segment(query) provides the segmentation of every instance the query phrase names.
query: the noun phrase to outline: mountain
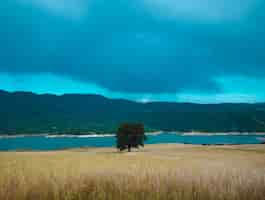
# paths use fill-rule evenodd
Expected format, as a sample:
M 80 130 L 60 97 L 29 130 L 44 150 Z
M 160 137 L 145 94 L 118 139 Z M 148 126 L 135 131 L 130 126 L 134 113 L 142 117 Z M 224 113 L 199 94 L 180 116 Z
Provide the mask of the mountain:
M 120 99 L 109 99 L 99 95 L 90 95 L 68 94 L 59 96 L 48 94 L 39 95 L 28 92 L 16 92 L 12 93 L 4 91 L 0 91 L 0 134 L 51 133 L 77 134 L 91 132 L 96 132 L 100 133 L 109 132 L 114 132 L 119 124 L 123 122 L 135 121 L 144 123 L 148 130 L 183 131 L 223 132 L 229 132 L 233 131 L 244 132 L 265 132 L 265 103 L 253 104 L 232 104 L 228 103 L 224 104 L 204 104 L 182 103 L 155 102 L 151 103 L 141 103 Z

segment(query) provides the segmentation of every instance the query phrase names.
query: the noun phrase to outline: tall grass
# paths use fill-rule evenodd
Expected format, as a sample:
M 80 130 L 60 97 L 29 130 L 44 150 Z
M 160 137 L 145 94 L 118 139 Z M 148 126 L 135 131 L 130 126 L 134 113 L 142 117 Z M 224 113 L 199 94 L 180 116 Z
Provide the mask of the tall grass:
M 187 165 L 184 166 L 178 165 L 176 161 L 169 161 L 161 159 L 155 161 L 154 158 L 131 156 L 115 155 L 105 155 L 101 158 L 97 155 L 91 156 L 89 161 L 77 163 L 78 159 L 85 159 L 82 156 L 65 161 L 75 154 L 66 154 L 59 157 L 51 155 L 43 157 L 40 154 L 38 158 L 19 154 L 13 157 L 13 159 L 7 158 L 0 160 L 9 162 L 0 163 L 0 200 L 78 200 L 168 200 L 256 200 L 265 200 L 265 170 L 264 166 L 246 165 L 242 166 L 238 159 L 228 167 L 228 161 L 220 162 L 213 162 L 200 159 L 203 163 L 189 162 L 191 166 Z M 79 153 L 75 152 L 77 157 Z M 90 166 L 84 166 L 85 163 Z
M 58 199 L 75 200 L 89 199 L 93 200 L 97 199 L 119 200 L 129 199 L 150 200 L 161 200 L 172 199 L 186 200 L 190 199 L 203 200 L 213 199 L 218 200 L 264 200 L 265 196 L 265 175 L 257 173 L 240 173 L 222 172 L 202 174 L 199 176 L 195 176 L 189 173 L 183 171 L 173 172 L 149 172 L 146 168 L 144 171 L 140 170 L 133 171 L 126 173 L 122 173 L 108 172 L 99 174 L 78 176 L 79 177 L 70 177 L 62 178 L 52 174 L 38 177 L 35 181 L 30 178 L 23 175 L 14 173 L 5 179 L 1 184 L 0 195 L 0 200 L 35 200 L 39 199 L 48 200 L 60 200 Z

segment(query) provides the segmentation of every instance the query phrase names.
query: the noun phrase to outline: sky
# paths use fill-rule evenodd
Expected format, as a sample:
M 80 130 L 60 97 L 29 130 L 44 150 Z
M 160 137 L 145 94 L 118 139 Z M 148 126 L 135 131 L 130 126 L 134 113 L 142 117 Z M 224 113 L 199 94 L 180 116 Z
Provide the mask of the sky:
M 159 101 L 210 103 L 231 102 L 265 102 L 265 4 L 264 0 L 169 0 L 144 0 L 122 1 L 92 0 L 9 0 L 0 2 L 0 89 L 11 91 L 29 91 L 37 93 L 51 93 L 60 95 L 66 93 L 99 94 L 112 98 L 123 98 L 142 102 Z

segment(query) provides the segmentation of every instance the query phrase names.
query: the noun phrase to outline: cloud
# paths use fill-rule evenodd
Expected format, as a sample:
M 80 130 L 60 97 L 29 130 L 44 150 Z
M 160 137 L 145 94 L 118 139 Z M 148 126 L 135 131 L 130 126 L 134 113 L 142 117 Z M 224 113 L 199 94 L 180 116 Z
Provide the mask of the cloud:
M 221 77 L 238 76 L 248 77 L 253 79 L 265 77 L 265 31 L 263 11 L 264 6 L 259 0 L 239 2 L 238 0 L 233 2 L 226 0 L 221 2 L 204 0 L 199 5 L 197 1 L 188 0 L 188 4 L 181 0 L 175 1 L 152 1 L 147 0 L 142 3 L 138 1 L 111 1 L 95 0 L 85 1 L 81 0 L 71 1 L 62 0 L 56 1 L 46 0 L 23 0 L 31 3 L 29 7 L 21 3 L 0 2 L 6 9 L 1 13 L 0 20 L 0 71 L 14 75 L 47 73 L 64 78 L 96 85 L 109 91 L 121 93 L 170 94 L 175 98 L 176 94 L 190 93 L 219 94 L 226 90 L 217 79 Z M 76 12 L 81 21 L 70 21 L 66 16 L 73 17 Z M 160 12 L 174 16 L 174 20 L 170 19 Z M 39 8 L 46 10 L 51 12 L 42 12 Z
M 185 102 L 210 103 L 239 102 L 247 102 L 249 103 L 264 102 L 265 98 L 264 90 L 263 86 L 265 85 L 265 78 L 261 79 L 250 79 L 246 77 L 223 77 L 216 80 L 224 89 L 223 92 L 211 94 L 203 94 L 199 92 L 189 92 L 185 91 L 178 93 L 161 93 L 157 94 L 153 93 L 145 93 L 115 92 L 89 82 L 83 82 L 65 78 L 48 73 L 34 74 L 36 75 L 28 74 L 18 74 L 14 75 L 6 73 L 0 73 L 0 88 L 9 91 L 28 91 L 40 94 L 50 93 L 60 95 L 67 93 L 90 94 L 99 94 L 111 98 L 123 98 L 145 103 L 156 101 Z
M 156 15 L 170 18 L 201 21 L 211 22 L 230 21 L 239 20 L 249 14 L 256 5 L 258 1 L 247 0 L 243 1 L 239 0 L 232 0 L 234 1 L 226 0 L 221 1 L 217 0 L 202 0 L 198 1 L 194 0 L 144 0 L 145 5 Z
M 79 19 L 84 16 L 87 12 L 89 4 L 89 1 L 83 0 L 18 0 L 20 3 L 28 5 L 32 5 L 48 11 L 53 14 L 72 18 L 77 19 Z

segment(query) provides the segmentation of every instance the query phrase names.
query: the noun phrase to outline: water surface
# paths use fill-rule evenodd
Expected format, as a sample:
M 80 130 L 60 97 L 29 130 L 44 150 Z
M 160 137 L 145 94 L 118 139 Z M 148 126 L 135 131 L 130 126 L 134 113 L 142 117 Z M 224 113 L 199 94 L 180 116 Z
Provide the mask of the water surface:
M 56 150 L 72 148 L 89 147 L 111 147 L 115 146 L 115 140 L 116 140 L 114 136 L 100 137 L 56 137 L 52 138 L 44 136 L 25 136 L 27 137 L 0 138 L 0 151 L 25 150 Z M 192 136 L 173 134 L 164 133 L 157 135 L 151 135 L 147 136 L 146 144 L 156 144 L 171 143 L 194 144 L 243 144 L 257 144 L 261 143 L 260 138 L 265 138 L 265 135 L 224 135 L 202 136 Z

